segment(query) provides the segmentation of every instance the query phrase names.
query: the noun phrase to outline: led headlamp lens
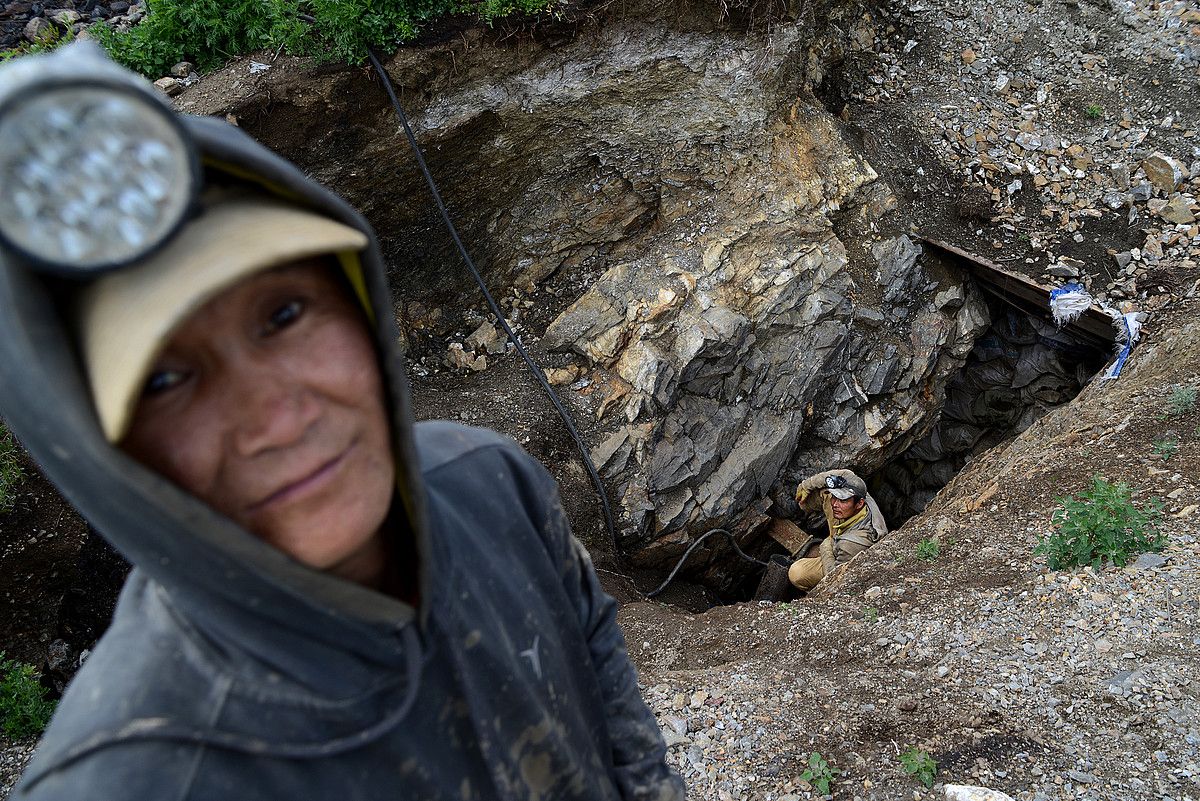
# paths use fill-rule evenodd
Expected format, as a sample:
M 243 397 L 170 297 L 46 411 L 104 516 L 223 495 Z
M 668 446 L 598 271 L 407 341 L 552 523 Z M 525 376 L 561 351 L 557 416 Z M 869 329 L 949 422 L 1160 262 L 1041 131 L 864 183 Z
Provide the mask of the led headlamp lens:
M 199 173 L 194 152 L 171 111 L 134 92 L 94 86 L 64 86 L 45 89 L 13 99 L 0 114 L 0 238 L 29 257 L 62 272 L 83 272 L 127 263 L 151 251 L 177 229 L 190 204 Z

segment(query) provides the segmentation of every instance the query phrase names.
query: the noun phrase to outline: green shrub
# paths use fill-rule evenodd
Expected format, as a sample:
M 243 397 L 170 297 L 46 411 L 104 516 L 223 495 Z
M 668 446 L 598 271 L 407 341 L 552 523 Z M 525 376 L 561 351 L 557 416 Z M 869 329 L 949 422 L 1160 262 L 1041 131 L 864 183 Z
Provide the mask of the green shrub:
M 15 492 L 17 487 L 24 478 L 24 474 L 20 464 L 19 451 L 14 439 L 6 427 L 0 424 L 0 514 L 11 511 L 15 502 Z
M 46 698 L 46 689 L 39 683 L 37 671 L 29 665 L 5 658 L 4 652 L 0 651 L 0 726 L 6 735 L 14 739 L 22 739 L 40 734 L 47 724 L 57 704 Z
M 898 756 L 902 769 L 908 775 L 912 776 L 929 789 L 933 786 L 937 770 L 937 764 L 927 752 L 913 748 Z
M 366 60 L 367 46 L 390 50 L 415 37 L 423 24 L 440 17 L 457 14 L 476 14 L 487 23 L 511 14 L 528 14 L 550 10 L 558 0 L 148 0 L 148 14 L 140 24 L 122 33 L 103 25 L 95 27 L 96 37 L 117 61 L 151 78 L 161 77 L 179 60 L 192 61 L 201 71 L 216 68 L 232 57 L 262 50 L 281 50 L 319 60 L 359 64 Z
M 841 771 L 831 765 L 825 757 L 818 752 L 814 752 L 809 756 L 808 767 L 799 778 L 808 783 L 823 795 L 829 795 L 832 784 Z
M 1059 498 L 1060 508 L 1053 513 L 1052 522 L 1056 530 L 1041 541 L 1035 549 L 1036 554 L 1045 555 L 1052 570 L 1091 564 L 1097 568 L 1106 562 L 1122 567 L 1140 552 L 1159 551 L 1166 545 L 1166 536 L 1160 532 L 1162 500 L 1155 497 L 1143 511 L 1132 504 L 1130 488 L 1125 483 L 1112 484 L 1096 475 L 1091 488 L 1077 497 Z
M 1167 399 L 1167 414 L 1172 417 L 1186 414 L 1195 408 L 1197 397 L 1197 390 L 1195 386 L 1187 385 L 1174 385 Z
M 929 561 L 936 559 L 940 553 L 940 544 L 936 539 L 924 538 L 917 545 L 915 551 L 917 557 Z

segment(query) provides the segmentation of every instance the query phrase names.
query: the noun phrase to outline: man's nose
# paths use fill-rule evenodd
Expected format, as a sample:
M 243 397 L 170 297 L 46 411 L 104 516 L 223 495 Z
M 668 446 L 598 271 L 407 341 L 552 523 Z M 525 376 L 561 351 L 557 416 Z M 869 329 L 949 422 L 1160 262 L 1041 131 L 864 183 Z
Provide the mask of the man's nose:
M 258 363 L 244 365 L 238 369 L 232 389 L 226 398 L 227 413 L 234 416 L 234 446 L 240 456 L 248 457 L 274 449 L 287 447 L 300 441 L 319 415 L 319 402 L 302 382 L 285 370 L 273 369 L 271 365 Z

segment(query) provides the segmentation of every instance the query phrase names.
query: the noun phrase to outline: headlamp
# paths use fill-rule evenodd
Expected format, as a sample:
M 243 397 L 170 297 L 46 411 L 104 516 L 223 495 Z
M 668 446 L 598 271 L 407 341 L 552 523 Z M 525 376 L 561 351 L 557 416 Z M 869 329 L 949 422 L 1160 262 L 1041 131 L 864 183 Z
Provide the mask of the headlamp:
M 840 489 L 846 486 L 846 481 L 842 476 L 836 475 L 826 476 L 825 482 L 828 489 Z
M 196 151 L 174 112 L 156 96 L 149 85 L 91 51 L 80 52 L 76 44 L 43 58 L 58 60 L 49 71 L 0 73 L 0 242 L 41 268 L 63 275 L 86 275 L 139 260 L 165 243 L 182 225 L 199 190 L 200 170 Z M 95 58 L 100 58 L 104 69 L 96 69 Z

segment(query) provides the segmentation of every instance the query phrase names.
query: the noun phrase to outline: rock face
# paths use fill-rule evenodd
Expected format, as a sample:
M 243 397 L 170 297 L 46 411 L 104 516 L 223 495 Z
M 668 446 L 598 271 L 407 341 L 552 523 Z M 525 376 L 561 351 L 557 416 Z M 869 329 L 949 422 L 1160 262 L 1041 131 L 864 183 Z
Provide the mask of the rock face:
M 896 201 L 890 189 L 843 138 L 840 125 L 808 88 L 842 51 L 851 7 L 831 3 L 809 24 L 780 24 L 769 35 L 734 31 L 716 7 L 651 5 L 569 39 L 513 52 L 478 45 L 478 31 L 448 44 L 401 51 L 389 64 L 452 213 L 493 286 L 529 286 L 570 275 L 587 290 L 548 326 L 543 345 L 575 355 L 574 371 L 589 370 L 590 385 L 606 388 L 591 446 L 619 510 L 624 545 L 654 563 L 674 558 L 698 532 L 772 505 L 785 514 L 795 482 L 811 471 L 844 465 L 871 472 L 928 432 L 948 382 L 990 320 L 975 290 L 882 220 Z M 431 307 L 472 297 L 449 245 L 443 243 L 422 185 L 380 91 L 356 73 L 298 77 L 277 65 L 239 100 L 188 93 L 180 100 L 184 111 L 235 114 L 251 132 L 349 197 L 377 227 L 403 293 Z

